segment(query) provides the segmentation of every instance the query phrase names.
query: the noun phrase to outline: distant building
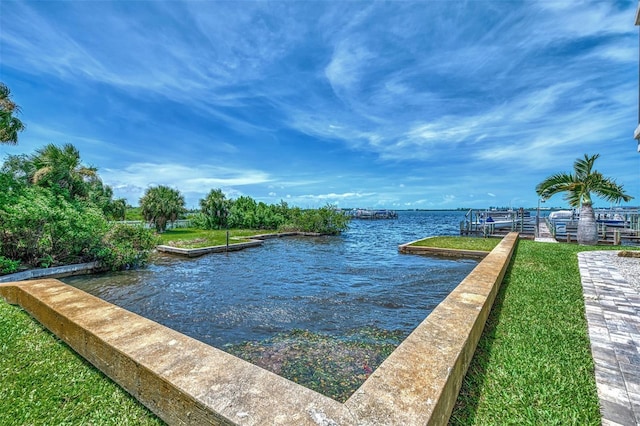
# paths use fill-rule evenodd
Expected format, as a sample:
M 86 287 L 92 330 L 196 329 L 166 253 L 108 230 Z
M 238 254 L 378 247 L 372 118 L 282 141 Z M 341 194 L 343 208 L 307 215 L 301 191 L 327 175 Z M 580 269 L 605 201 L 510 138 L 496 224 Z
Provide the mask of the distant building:
M 639 60 L 639 94 L 638 121 L 638 125 L 635 130 L 634 134 L 634 138 L 638 141 L 638 145 L 637 149 L 639 153 L 640 151 L 640 57 Z M 639 2 L 635 18 L 635 24 L 636 26 L 640 26 L 640 2 Z

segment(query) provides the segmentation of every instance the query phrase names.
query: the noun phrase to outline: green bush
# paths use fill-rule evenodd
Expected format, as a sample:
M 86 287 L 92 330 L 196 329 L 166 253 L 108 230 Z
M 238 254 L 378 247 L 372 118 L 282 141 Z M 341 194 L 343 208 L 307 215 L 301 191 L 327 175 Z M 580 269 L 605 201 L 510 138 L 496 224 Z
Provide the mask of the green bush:
M 319 233 L 323 234 L 336 235 L 348 229 L 350 219 L 340 210 L 331 205 L 327 205 L 321 208 L 309 210 L 302 210 L 297 208 L 291 209 L 288 222 L 281 227 L 282 230 Z
M 121 224 L 115 224 L 104 236 L 102 241 L 104 246 L 98 253 L 98 258 L 107 267 L 113 270 L 127 269 L 142 266 L 147 262 L 150 252 L 158 243 L 158 238 L 154 235 L 152 231 L 140 226 L 133 226 Z
M 68 200 L 55 195 L 47 188 L 28 187 L 11 202 L 1 206 L 0 229 L 0 241 L 1 255 L 13 259 L 19 259 L 24 263 L 36 267 L 47 267 L 60 264 L 78 263 L 95 260 L 96 253 L 101 246 L 102 237 L 107 229 L 107 222 L 100 210 L 94 206 Z
M 19 261 L 14 261 L 10 259 L 8 259 L 2 256 L 0 256 L 0 275 L 13 273 L 16 272 L 20 263 Z

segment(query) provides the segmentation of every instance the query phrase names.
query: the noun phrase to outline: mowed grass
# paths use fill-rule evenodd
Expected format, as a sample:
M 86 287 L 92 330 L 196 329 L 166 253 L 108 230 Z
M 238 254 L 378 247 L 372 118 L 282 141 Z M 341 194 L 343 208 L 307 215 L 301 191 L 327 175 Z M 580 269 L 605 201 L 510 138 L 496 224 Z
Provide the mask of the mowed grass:
M 600 425 L 600 416 L 595 381 L 593 360 L 591 356 L 577 256 L 579 251 L 594 250 L 621 249 L 609 246 L 587 247 L 569 244 L 552 244 L 521 240 L 506 274 L 465 379 L 450 421 L 452 425 L 520 424 L 533 425 Z
M 191 228 L 179 228 L 166 231 L 159 235 L 161 244 L 184 248 L 198 248 L 222 245 L 226 245 L 226 230 L 206 230 Z M 277 231 L 267 230 L 263 231 L 259 230 L 234 229 L 229 231 L 229 244 L 240 243 L 238 242 L 246 241 L 246 237 L 261 234 L 274 233 Z
M 436 236 L 417 241 L 411 244 L 413 246 L 419 246 L 450 249 L 469 250 L 485 251 L 489 252 L 499 244 L 501 240 L 500 238 L 486 238 L 464 237 L 440 236 Z
M 18 307 L 9 305 L 0 297 L 0 425 L 160 425 L 164 423 L 125 391 L 88 363 Z

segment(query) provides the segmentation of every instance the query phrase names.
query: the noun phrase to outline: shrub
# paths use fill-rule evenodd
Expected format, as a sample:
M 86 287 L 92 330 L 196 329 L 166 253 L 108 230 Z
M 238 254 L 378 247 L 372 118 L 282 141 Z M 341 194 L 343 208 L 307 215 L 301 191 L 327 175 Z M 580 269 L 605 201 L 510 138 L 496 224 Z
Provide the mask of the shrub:
M 143 265 L 147 262 L 150 252 L 158 243 L 158 238 L 154 235 L 152 231 L 140 226 L 133 226 L 122 224 L 116 224 L 103 236 L 103 247 L 98 253 L 98 258 L 107 267 L 113 270 L 128 269 L 138 267 Z
M 20 263 L 19 261 L 14 261 L 10 259 L 0 256 L 0 275 L 13 273 L 16 272 Z
M 97 251 L 101 246 L 101 239 L 107 229 L 107 222 L 101 211 L 93 206 L 67 200 L 59 196 L 53 195 L 49 189 L 30 187 L 14 200 L 3 206 L 0 219 L 0 245 L 3 256 L 13 259 L 19 259 L 28 265 L 48 267 L 57 264 L 64 264 L 84 262 L 94 260 Z
M 289 222 L 281 227 L 283 230 L 307 232 L 312 232 L 324 234 L 335 235 L 345 231 L 348 227 L 350 218 L 342 212 L 331 205 L 327 205 L 321 208 L 310 210 L 302 210 L 295 208 L 291 210 L 290 218 Z

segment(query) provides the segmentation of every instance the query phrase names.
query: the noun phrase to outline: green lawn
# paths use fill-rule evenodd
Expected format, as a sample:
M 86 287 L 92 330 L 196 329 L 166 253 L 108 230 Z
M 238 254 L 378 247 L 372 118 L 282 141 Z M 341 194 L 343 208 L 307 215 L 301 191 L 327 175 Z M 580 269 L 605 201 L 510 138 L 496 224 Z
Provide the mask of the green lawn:
M 577 252 L 591 250 L 621 249 L 609 246 L 586 247 L 573 244 L 552 244 L 521 240 L 505 277 L 475 354 L 466 376 L 450 423 L 454 425 L 484 425 L 489 424 L 600 425 L 600 419 L 594 374 L 594 368 L 587 331 L 582 290 L 577 258 Z
M 160 425 L 164 423 L 120 387 L 83 359 L 18 307 L 9 305 L 0 297 L 0 425 Z
M 577 260 L 577 252 L 587 250 L 617 249 L 611 246 L 581 247 L 576 245 L 539 243 L 523 240 L 519 244 L 500 290 L 466 377 L 451 420 L 452 425 L 522 424 L 600 424 L 600 419 Z M 0 424 L 143 424 L 161 424 L 160 420 L 18 308 L 0 300 Z M 444 245 L 462 243 L 462 237 L 456 242 L 440 242 Z M 495 243 L 499 240 L 476 240 Z M 464 244 L 460 248 L 473 248 Z
M 443 248 L 450 249 L 470 250 L 485 251 L 490 251 L 500 243 L 501 239 L 499 238 L 486 238 L 464 237 L 458 237 L 436 236 L 417 241 L 410 245 L 415 246 L 419 246 Z
M 214 246 L 226 244 L 226 230 L 206 230 L 191 228 L 178 228 L 165 231 L 165 232 L 159 235 L 161 244 L 184 248 L 197 248 Z M 269 230 L 262 231 L 260 230 L 254 230 L 234 229 L 229 231 L 230 244 L 246 241 L 242 238 L 259 234 L 275 233 L 277 231 Z

